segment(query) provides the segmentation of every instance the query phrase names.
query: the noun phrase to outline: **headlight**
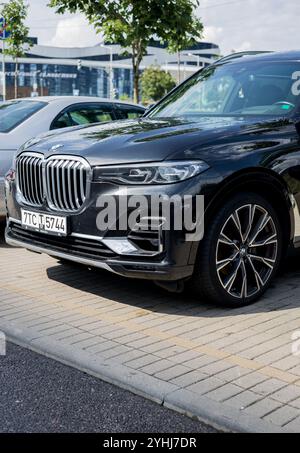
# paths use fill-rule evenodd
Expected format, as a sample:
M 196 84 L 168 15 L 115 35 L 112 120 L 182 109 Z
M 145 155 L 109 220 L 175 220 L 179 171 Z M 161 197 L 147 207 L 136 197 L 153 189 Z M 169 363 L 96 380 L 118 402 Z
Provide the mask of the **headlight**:
M 202 161 L 173 161 L 171 162 L 156 163 L 146 164 L 142 164 L 100 167 L 94 168 L 94 181 L 108 181 L 120 184 L 132 184 L 136 185 L 143 184 L 167 184 L 179 182 L 193 177 L 203 172 L 209 168 L 208 164 Z

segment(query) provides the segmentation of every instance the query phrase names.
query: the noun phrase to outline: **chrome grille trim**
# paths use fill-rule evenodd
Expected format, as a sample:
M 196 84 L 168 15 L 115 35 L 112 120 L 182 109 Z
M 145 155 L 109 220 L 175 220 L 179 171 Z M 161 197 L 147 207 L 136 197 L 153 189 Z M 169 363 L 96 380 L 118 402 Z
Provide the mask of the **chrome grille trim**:
M 70 156 L 54 156 L 47 159 L 45 166 L 47 184 L 46 185 L 46 196 L 49 206 L 52 210 L 70 212 L 74 212 L 80 210 L 84 204 L 87 198 L 92 175 L 91 172 L 91 168 L 87 162 L 82 158 Z
M 80 157 L 63 155 L 52 156 L 46 160 L 42 154 L 26 152 L 20 155 L 17 160 L 17 186 L 22 202 L 30 206 L 41 207 L 46 201 L 50 209 L 54 211 L 71 212 L 77 212 L 82 208 L 89 195 L 90 186 L 92 178 L 92 171 L 90 166 L 86 160 Z
M 27 204 L 34 206 L 39 207 L 43 205 L 44 198 L 43 181 L 43 155 L 36 153 L 23 153 L 18 157 L 16 166 L 17 174 L 17 186 L 18 190 L 22 197 L 22 201 Z

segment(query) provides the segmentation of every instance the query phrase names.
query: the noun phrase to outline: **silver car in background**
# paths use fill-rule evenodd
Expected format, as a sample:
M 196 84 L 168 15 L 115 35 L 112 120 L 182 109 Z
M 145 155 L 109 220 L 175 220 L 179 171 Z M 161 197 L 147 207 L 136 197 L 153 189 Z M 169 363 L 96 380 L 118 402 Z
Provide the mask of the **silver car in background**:
M 112 101 L 95 97 L 78 97 L 68 96 L 66 97 L 46 97 L 24 98 L 0 103 L 0 221 L 5 217 L 4 178 L 11 166 L 16 151 L 27 141 L 42 133 L 52 130 L 81 125 L 95 123 L 126 119 L 134 119 L 144 114 L 145 108 L 141 106 L 118 101 Z

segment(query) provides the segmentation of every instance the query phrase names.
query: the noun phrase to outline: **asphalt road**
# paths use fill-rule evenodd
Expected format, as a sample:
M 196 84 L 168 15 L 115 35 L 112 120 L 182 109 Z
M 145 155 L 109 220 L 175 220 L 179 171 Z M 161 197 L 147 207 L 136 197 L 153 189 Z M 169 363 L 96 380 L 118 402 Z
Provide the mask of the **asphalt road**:
M 145 399 L 132 394 L 84 373 L 21 347 L 8 343 L 6 356 L 0 356 L 0 386 L 1 390 L 0 407 L 0 433 L 27 433 L 38 432 L 47 433 L 70 432 L 93 433 L 97 432 L 132 433 L 163 433 L 216 432 L 212 428 L 162 407 Z

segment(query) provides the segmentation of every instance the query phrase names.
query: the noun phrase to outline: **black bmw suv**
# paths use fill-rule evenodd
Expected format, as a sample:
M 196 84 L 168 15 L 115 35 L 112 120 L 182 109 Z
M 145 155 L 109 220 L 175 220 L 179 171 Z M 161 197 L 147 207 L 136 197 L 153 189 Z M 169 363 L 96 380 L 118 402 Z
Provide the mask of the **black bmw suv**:
M 105 269 L 127 277 L 150 279 L 174 291 L 190 285 L 199 297 L 232 306 L 241 306 L 255 301 L 269 286 L 287 250 L 300 245 L 300 102 L 300 51 L 256 55 L 217 62 L 194 75 L 170 93 L 141 119 L 73 128 L 69 131 L 50 134 L 27 143 L 20 149 L 13 167 L 6 177 L 6 192 L 8 216 L 6 239 L 8 243 L 59 258 Z M 120 211 L 114 228 L 100 226 L 97 218 L 106 207 L 101 201 L 109 196 L 120 202 L 123 195 L 132 196 L 156 197 L 189 196 L 193 201 L 198 195 L 204 198 L 204 215 L 195 218 L 204 224 L 203 238 L 188 241 L 186 228 L 176 229 L 172 221 L 167 229 L 163 229 L 164 219 L 159 208 L 154 219 L 141 209 L 136 225 L 121 230 L 118 226 L 125 211 Z

